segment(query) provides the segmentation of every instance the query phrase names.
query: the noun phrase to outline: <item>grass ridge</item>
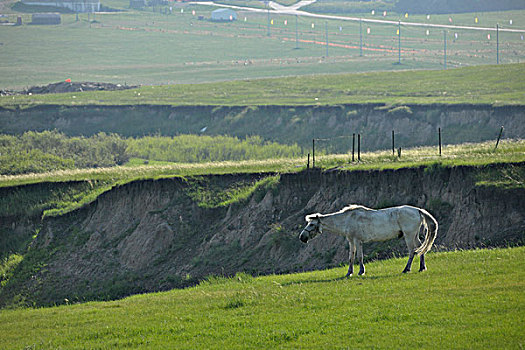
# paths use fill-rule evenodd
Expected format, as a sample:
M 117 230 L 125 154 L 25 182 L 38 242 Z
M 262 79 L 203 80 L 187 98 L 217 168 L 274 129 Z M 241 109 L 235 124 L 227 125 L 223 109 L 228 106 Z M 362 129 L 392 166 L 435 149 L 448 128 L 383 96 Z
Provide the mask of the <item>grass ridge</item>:
M 513 63 L 511 64 L 476 66 L 444 70 L 410 70 L 406 71 L 330 74 L 242 80 L 213 83 L 185 84 L 144 86 L 134 89 L 115 91 L 88 91 L 84 92 L 35 95 L 0 96 L 0 107 L 22 109 L 44 105 L 73 106 L 101 106 L 146 105 L 189 106 L 253 106 L 257 105 L 296 106 L 307 106 L 349 104 L 381 104 L 394 106 L 415 105 L 455 104 L 500 106 L 509 105 L 525 106 L 525 96 L 522 82 L 525 78 L 525 63 Z
M 44 210 L 44 216 L 56 216 L 63 215 L 95 201 L 100 195 L 116 187 L 135 181 L 169 178 L 243 173 L 250 174 L 265 174 L 270 176 L 260 182 L 251 184 L 240 184 L 233 188 L 206 190 L 202 188 L 196 188 L 188 194 L 206 206 L 224 206 L 244 200 L 257 191 L 259 186 L 272 186 L 279 174 L 296 173 L 306 170 L 307 158 L 254 161 L 205 163 L 195 164 L 179 164 L 64 170 L 47 173 L 10 176 L 0 176 L 0 189 L 13 190 L 32 184 L 62 183 L 64 188 L 64 198 L 60 200 L 54 197 L 45 199 L 43 203 L 38 197 L 37 204 L 29 203 L 28 207 L 32 208 L 36 205 Z M 482 167 L 478 181 L 478 185 L 514 188 L 523 188 L 525 179 L 524 167 L 525 157 L 525 140 L 505 140 L 500 143 L 498 151 L 494 151 L 492 142 L 487 142 L 475 144 L 449 145 L 443 147 L 443 155 L 439 156 L 433 147 L 420 147 L 404 150 L 401 158 L 392 156 L 390 151 L 382 151 L 363 153 L 361 162 L 351 162 L 351 155 L 345 154 L 319 156 L 316 160 L 316 165 L 320 171 L 379 171 L 422 167 L 427 168 L 465 166 L 473 166 Z M 16 194 L 0 197 L 0 208 L 15 208 L 20 201 Z M 67 188 L 72 187 L 79 182 L 91 186 L 79 186 L 81 189 L 67 191 Z M 490 165 L 496 165 L 506 169 L 490 170 Z M 213 202 L 207 199 L 214 197 Z

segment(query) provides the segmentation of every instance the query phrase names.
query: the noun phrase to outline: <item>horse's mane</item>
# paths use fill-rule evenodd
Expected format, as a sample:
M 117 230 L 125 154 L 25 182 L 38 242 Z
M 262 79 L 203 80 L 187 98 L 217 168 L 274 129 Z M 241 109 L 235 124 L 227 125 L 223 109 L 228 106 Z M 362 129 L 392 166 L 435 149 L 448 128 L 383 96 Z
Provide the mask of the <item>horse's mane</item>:
M 318 219 L 324 216 L 325 215 L 323 215 L 319 213 L 314 213 L 316 214 L 310 214 L 305 217 L 305 220 L 308 222 L 312 221 L 310 220 Z
M 360 209 L 369 211 L 373 211 L 374 209 L 369 208 L 362 205 L 352 204 L 343 208 L 339 211 L 331 214 L 319 214 L 321 213 L 310 214 L 305 217 L 305 220 L 309 222 L 310 221 L 312 220 L 330 216 L 336 214 L 344 213 L 346 212 Z
M 339 211 L 339 213 L 343 213 L 349 211 L 360 209 L 366 210 L 368 211 L 372 211 L 373 209 L 366 207 L 362 205 L 351 204 L 351 205 L 345 207 Z

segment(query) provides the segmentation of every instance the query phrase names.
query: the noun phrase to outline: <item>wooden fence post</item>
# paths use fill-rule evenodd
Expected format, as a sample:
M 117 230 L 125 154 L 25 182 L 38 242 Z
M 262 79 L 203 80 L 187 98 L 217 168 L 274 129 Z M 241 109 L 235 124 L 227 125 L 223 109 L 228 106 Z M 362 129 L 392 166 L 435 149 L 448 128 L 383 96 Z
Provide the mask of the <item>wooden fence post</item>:
M 442 145 L 441 132 L 441 128 L 438 128 L 439 145 L 439 156 L 443 155 L 442 154 Z
M 315 139 L 312 139 L 312 168 L 315 168 Z
M 498 146 L 502 135 L 504 130 L 504 128 L 502 125 L 497 139 L 497 140 L 494 150 L 495 152 Z
M 310 168 L 310 153 L 308 153 L 307 164 L 307 170 L 311 169 Z
M 395 134 L 393 129 L 392 131 L 392 153 L 393 157 L 395 154 L 394 149 L 395 151 Z
M 361 138 L 361 134 L 358 134 L 358 161 L 361 161 L 360 154 Z
M 355 155 L 355 133 L 353 133 L 352 144 L 352 162 L 356 161 L 355 160 L 354 153 Z

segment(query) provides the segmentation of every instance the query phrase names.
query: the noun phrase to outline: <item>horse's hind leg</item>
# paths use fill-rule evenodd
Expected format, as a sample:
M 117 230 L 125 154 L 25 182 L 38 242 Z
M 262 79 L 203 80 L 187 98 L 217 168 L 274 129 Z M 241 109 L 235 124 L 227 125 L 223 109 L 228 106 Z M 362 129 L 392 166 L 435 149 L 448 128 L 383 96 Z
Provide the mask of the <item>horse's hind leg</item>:
M 345 277 L 348 277 L 352 275 L 353 273 L 353 268 L 355 259 L 356 247 L 354 244 L 352 244 L 351 240 L 347 239 L 349 246 L 349 266 L 348 271 Z
M 415 244 L 415 240 L 419 240 L 416 233 L 416 236 L 412 238 L 410 237 L 405 233 L 405 242 L 406 242 L 409 253 L 409 258 L 407 264 L 402 272 L 406 273 L 411 271 L 411 267 L 415 253 L 416 246 Z
M 420 257 L 420 267 L 419 272 L 421 272 L 427 270 L 425 263 L 424 255 L 423 253 Z
M 406 273 L 411 271 L 411 267 L 413 259 L 415 254 L 414 250 L 411 250 L 410 253 L 409 258 L 407 264 L 402 272 L 405 273 Z
M 362 242 L 359 242 L 359 240 L 356 244 L 357 246 L 360 269 L 358 274 L 360 275 L 364 275 L 365 273 L 365 267 L 363 261 L 363 257 Z
M 420 228 L 420 229 L 414 239 L 416 248 L 421 246 L 421 242 L 419 238 L 419 233 L 422 232 L 425 234 L 425 229 L 422 225 Z M 419 272 L 425 271 L 426 269 L 424 254 L 421 254 L 420 257 L 420 267 Z M 426 228 L 427 230 L 429 229 L 427 228 Z

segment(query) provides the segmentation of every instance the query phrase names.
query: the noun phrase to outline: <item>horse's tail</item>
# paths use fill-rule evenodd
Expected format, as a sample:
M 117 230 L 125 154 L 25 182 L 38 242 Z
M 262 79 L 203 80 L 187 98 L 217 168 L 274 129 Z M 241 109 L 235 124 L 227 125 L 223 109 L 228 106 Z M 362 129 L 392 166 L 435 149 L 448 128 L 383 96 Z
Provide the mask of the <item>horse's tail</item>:
M 420 256 L 426 253 L 431 249 L 435 239 L 437 235 L 438 228 L 438 224 L 435 218 L 429 213 L 425 209 L 418 208 L 421 217 L 426 231 L 424 242 L 417 248 L 415 252 Z M 433 229 L 429 228 L 429 223 L 432 223 Z

